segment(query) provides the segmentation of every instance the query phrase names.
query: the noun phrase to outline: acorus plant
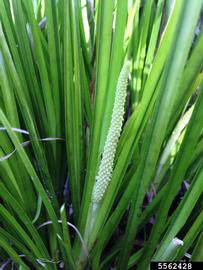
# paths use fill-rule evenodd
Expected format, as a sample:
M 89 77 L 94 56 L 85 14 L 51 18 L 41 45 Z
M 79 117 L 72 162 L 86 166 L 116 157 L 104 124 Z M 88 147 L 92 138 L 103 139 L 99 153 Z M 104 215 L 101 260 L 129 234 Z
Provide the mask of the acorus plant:
M 0 0 L 0 263 L 1 269 L 29 269 L 102 270 L 149 269 L 150 261 L 203 261 L 203 91 L 203 41 L 202 16 L 203 0 L 24 0 Z

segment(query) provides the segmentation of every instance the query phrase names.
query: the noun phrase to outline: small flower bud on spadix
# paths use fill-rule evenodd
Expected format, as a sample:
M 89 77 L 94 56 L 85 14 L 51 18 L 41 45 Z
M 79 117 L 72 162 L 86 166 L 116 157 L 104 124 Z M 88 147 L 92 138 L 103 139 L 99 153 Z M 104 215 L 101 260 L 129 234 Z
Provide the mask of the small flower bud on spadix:
M 120 73 L 118 80 L 113 109 L 110 126 L 108 132 L 104 147 L 103 154 L 99 168 L 98 174 L 96 180 L 93 191 L 92 202 L 97 203 L 102 199 L 108 185 L 111 180 L 116 150 L 122 127 L 124 115 L 124 109 L 127 92 L 126 90 L 127 86 L 127 80 L 129 72 L 130 67 L 130 63 L 128 60 L 124 65 Z

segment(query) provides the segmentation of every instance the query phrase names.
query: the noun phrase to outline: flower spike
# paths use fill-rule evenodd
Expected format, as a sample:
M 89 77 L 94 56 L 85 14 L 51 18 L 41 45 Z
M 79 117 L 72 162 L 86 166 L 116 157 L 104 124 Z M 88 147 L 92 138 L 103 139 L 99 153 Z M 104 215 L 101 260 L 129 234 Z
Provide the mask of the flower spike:
M 99 203 L 102 199 L 109 183 L 111 181 L 115 155 L 119 138 L 121 133 L 125 110 L 124 110 L 127 92 L 127 81 L 130 68 L 130 63 L 128 60 L 124 65 L 120 73 L 118 80 L 113 109 L 110 126 L 108 132 L 104 147 L 103 154 L 99 168 L 98 174 L 96 180 L 93 191 L 92 202 Z

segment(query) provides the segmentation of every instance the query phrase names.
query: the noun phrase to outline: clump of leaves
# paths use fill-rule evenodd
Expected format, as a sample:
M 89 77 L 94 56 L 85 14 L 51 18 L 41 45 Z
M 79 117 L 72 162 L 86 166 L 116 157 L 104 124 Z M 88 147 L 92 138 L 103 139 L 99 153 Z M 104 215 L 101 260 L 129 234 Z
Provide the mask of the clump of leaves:
M 115 1 L 103 0 L 0 0 L 0 217 L 0 253 L 1 269 L 102 269 L 131 269 L 146 270 L 151 261 L 176 261 L 184 259 L 202 260 L 202 235 L 203 205 L 202 201 L 203 181 L 203 127 L 202 123 L 203 115 L 203 38 L 201 12 L 203 1 L 163 0 L 119 0 Z

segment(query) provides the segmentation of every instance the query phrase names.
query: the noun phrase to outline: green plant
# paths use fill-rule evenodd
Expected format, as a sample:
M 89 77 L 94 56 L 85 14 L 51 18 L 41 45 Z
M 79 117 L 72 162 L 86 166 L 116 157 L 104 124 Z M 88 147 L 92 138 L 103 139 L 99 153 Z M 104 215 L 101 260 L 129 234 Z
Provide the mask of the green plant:
M 99 270 L 116 269 L 120 270 L 129 269 L 147 270 L 151 260 L 182 260 L 185 254 L 192 254 L 191 260 L 201 260 L 203 217 L 202 183 L 203 171 L 203 76 L 202 69 L 203 63 L 202 0 L 187 1 L 155 0 L 116 0 L 0 0 L 0 218 L 0 259 L 2 266 L 17 269 L 90 269 Z

